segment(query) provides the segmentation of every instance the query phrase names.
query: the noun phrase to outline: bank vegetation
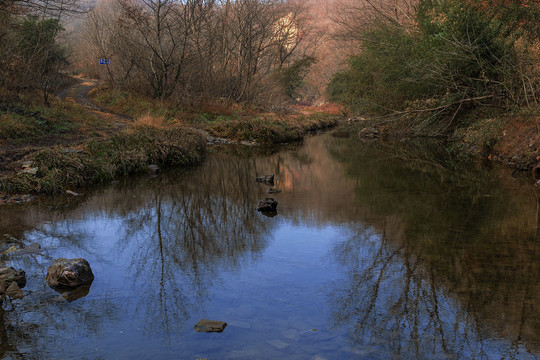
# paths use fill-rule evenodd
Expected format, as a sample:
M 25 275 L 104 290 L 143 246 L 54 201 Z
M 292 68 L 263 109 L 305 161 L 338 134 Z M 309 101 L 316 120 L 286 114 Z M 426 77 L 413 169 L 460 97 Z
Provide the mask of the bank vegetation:
M 349 57 L 346 67 L 334 76 L 328 87 L 329 97 L 346 105 L 353 112 L 372 119 L 382 129 L 398 135 L 445 136 L 453 135 L 468 141 L 468 146 L 489 153 L 501 139 L 504 129 L 511 138 L 514 127 L 530 127 L 532 137 L 538 139 L 540 72 L 540 9 L 538 2 L 530 0 L 509 1 L 497 0 L 413 0 L 385 1 L 355 0 L 348 3 L 335 17 L 340 29 L 335 34 L 355 47 L 356 53 Z M 504 128 L 512 121 L 512 129 Z

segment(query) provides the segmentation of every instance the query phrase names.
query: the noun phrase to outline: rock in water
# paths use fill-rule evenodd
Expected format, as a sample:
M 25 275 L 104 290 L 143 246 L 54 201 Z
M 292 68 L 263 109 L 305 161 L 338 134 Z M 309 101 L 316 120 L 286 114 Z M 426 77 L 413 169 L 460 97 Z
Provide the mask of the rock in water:
M 257 207 L 257 211 L 264 212 L 276 212 L 278 203 L 272 198 L 267 198 L 264 200 L 259 202 L 258 206 Z
M 203 319 L 193 326 L 196 332 L 222 332 L 225 328 L 227 325 L 227 323 L 220 321 L 204 319 Z
M 0 270 L 0 280 L 3 280 L 5 282 L 5 286 L 8 287 L 14 282 L 16 282 L 19 288 L 23 288 L 26 283 L 26 278 L 24 270 L 17 270 L 12 267 L 2 267 Z
M 261 177 L 257 177 L 256 180 L 256 182 L 261 182 L 268 185 L 274 185 L 274 176 L 273 174 L 271 175 L 265 175 Z
M 85 259 L 79 258 L 74 259 L 58 258 L 49 266 L 46 280 L 50 287 L 69 287 L 69 288 L 92 282 L 94 278 L 92 271 L 89 264 Z

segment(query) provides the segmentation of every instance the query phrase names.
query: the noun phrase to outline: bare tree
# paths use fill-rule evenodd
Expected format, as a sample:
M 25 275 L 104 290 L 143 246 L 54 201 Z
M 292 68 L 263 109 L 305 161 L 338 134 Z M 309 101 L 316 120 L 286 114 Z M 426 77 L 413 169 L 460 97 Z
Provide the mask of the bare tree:
M 343 3 L 335 7 L 334 11 L 331 17 L 335 24 L 334 35 L 342 40 L 355 41 L 360 41 L 364 40 L 363 33 L 375 25 L 382 22 L 391 24 L 406 29 L 408 32 L 414 30 L 415 24 L 415 13 L 419 0 L 382 0 L 378 1 L 370 0 L 348 0 Z

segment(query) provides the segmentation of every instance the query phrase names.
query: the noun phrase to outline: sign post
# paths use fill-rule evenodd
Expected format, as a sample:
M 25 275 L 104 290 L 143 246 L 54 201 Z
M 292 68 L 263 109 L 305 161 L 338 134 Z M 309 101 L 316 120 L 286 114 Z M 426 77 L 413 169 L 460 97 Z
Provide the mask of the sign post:
M 106 78 L 107 72 L 107 68 L 110 63 L 111 63 L 111 59 L 109 58 L 100 58 L 99 61 L 100 65 L 105 65 L 104 72 Z

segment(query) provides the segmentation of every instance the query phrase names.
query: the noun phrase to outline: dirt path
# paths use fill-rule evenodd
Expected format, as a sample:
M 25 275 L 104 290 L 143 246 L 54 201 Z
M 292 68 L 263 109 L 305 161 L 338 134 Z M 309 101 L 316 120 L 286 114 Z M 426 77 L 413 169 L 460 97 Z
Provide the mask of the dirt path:
M 90 112 L 102 118 L 109 120 L 111 124 L 120 129 L 125 127 L 129 123 L 135 121 L 131 118 L 126 116 L 113 113 L 101 107 L 92 101 L 88 96 L 89 92 L 98 86 L 97 80 L 90 79 L 79 77 L 74 77 L 75 83 L 66 88 L 65 88 L 58 92 L 57 97 L 62 100 L 76 103 L 86 108 Z

